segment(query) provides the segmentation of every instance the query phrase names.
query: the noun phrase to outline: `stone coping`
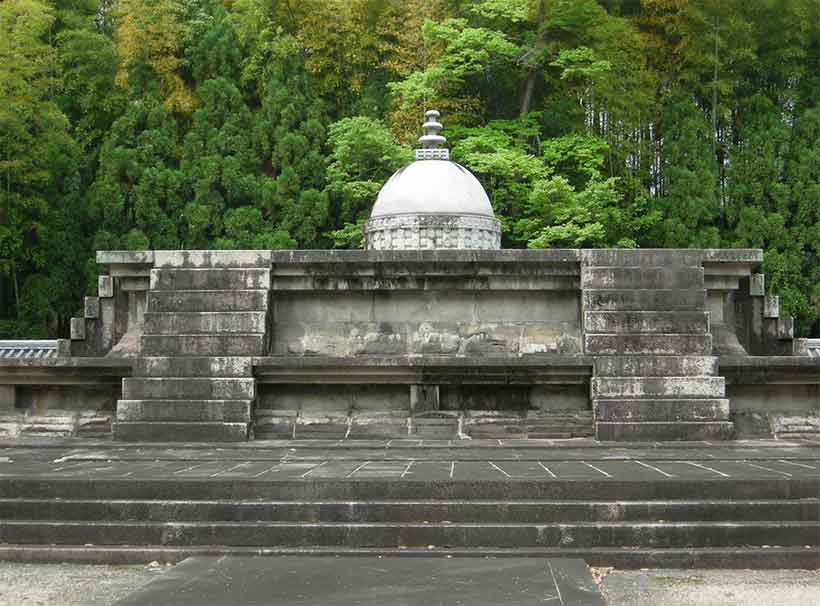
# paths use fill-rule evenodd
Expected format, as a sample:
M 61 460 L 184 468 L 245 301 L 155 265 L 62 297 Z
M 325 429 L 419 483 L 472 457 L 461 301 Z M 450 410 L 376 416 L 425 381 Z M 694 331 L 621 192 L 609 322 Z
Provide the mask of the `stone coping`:
M 287 355 L 260 357 L 253 358 L 253 367 L 258 368 L 310 368 L 333 367 L 410 367 L 415 368 L 438 367 L 454 368 L 469 367 L 502 367 L 525 368 L 547 366 L 580 367 L 592 367 L 592 358 L 584 355 L 549 354 L 467 356 L 422 354 L 407 356 L 385 356 L 375 355 L 348 357 L 320 356 L 295 356 Z
M 363 250 L 280 250 L 270 251 L 273 264 L 302 263 L 434 262 L 528 262 L 532 263 L 557 262 L 580 262 L 582 249 L 548 249 L 540 250 L 518 249 L 488 250 L 457 250 L 438 249 L 434 250 L 367 251 Z M 763 251 L 759 249 L 635 249 L 646 252 L 671 252 L 678 250 L 682 253 L 702 252 L 704 263 L 760 263 L 763 259 Z M 102 250 L 96 253 L 96 262 L 103 265 L 122 264 L 153 264 L 155 260 L 155 250 L 128 251 Z

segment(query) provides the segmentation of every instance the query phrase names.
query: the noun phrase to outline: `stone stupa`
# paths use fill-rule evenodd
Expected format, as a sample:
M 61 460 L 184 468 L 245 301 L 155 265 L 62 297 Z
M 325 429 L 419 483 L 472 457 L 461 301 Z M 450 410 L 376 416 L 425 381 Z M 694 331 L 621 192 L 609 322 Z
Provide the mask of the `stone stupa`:
M 419 138 L 420 148 L 416 150 L 416 161 L 398 170 L 381 189 L 365 227 L 365 248 L 369 250 L 458 249 L 499 249 L 501 237 L 500 223 L 495 217 L 489 198 L 478 179 L 467 169 L 449 159 L 449 150 L 443 147 L 447 139 L 439 133 L 443 127 L 438 120 L 440 113 L 435 110 L 428 110 L 423 127 L 425 134 Z

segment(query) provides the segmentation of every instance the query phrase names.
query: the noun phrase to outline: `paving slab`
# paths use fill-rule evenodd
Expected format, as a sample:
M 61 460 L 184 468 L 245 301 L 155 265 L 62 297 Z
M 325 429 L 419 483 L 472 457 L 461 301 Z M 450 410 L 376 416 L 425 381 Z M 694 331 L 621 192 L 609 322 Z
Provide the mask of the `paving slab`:
M 631 571 L 617 570 L 605 577 L 603 584 L 604 591 L 610 606 L 807 606 L 820 604 L 820 571 L 814 570 L 641 570 Z
M 189 558 L 127 597 L 115 602 L 114 606 L 291 606 L 474 606 L 604 606 L 605 602 L 586 565 L 579 559 L 497 558 L 282 557 L 247 557 L 225 556 Z

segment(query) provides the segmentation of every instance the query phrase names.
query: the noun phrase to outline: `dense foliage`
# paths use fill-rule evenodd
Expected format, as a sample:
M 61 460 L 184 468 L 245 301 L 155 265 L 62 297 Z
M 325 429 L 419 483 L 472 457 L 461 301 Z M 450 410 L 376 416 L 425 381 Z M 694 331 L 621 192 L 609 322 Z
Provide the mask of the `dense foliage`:
M 784 308 L 797 317 L 801 335 L 820 335 L 820 4 L 813 0 L 111 0 L 5 0 L 0 3 L 0 336 L 65 335 L 67 320 L 94 282 L 94 248 L 309 248 L 361 246 L 360 228 L 381 185 L 409 157 L 425 107 L 442 110 L 453 157 L 480 177 L 503 224 L 505 247 L 763 247 L 769 287 L 781 294 Z

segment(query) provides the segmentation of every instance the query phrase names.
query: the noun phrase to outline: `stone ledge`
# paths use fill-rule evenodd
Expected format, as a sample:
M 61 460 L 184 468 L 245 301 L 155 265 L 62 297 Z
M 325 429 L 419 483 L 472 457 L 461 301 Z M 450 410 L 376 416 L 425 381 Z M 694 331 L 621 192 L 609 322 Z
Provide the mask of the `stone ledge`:
M 719 375 L 725 376 L 728 384 L 815 384 L 820 383 L 820 358 L 797 356 L 720 356 L 719 361 Z

